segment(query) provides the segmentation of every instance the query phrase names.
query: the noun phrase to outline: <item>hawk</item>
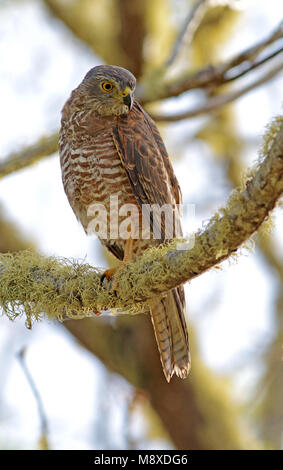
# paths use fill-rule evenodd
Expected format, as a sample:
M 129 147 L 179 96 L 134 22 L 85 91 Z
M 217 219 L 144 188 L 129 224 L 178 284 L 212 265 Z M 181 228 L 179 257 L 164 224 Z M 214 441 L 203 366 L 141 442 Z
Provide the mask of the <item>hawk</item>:
M 181 234 L 180 215 L 179 211 L 182 201 L 181 191 L 162 139 L 154 122 L 133 97 L 136 84 L 135 77 L 127 70 L 118 66 L 100 65 L 91 69 L 77 88 L 73 90 L 70 97 L 63 107 L 62 114 L 59 147 L 60 159 L 64 189 L 73 211 L 88 234 L 95 213 L 90 208 L 103 206 L 107 214 L 107 228 L 104 235 L 98 234 L 101 241 L 113 255 L 121 261 L 128 262 L 137 258 L 149 247 L 165 242 L 169 239 Z M 168 383 L 174 373 L 184 379 L 190 370 L 190 357 L 185 316 L 185 301 L 183 285 L 169 291 L 165 297 L 151 302 L 150 313 L 164 373 Z M 120 214 L 120 207 L 129 207 L 137 209 L 134 224 L 138 225 L 145 218 L 151 237 L 143 237 L 143 232 L 139 226 L 135 237 L 130 234 L 128 238 L 120 235 L 114 236 L 108 226 L 113 196 L 118 200 L 118 223 L 124 218 Z M 159 216 L 160 228 L 159 237 L 153 237 L 154 229 L 154 218 L 149 208 L 154 205 L 165 205 L 173 208 L 177 227 L 169 237 L 164 227 L 164 217 Z

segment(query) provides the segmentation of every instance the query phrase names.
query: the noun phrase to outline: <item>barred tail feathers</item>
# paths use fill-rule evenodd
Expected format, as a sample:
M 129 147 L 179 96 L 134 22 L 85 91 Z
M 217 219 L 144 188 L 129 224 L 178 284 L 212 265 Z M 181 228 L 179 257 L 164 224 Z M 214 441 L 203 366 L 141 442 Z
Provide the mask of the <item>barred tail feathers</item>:
M 167 296 L 151 308 L 151 316 L 164 374 L 168 383 L 174 373 L 181 378 L 186 378 L 190 369 L 190 358 L 188 336 L 185 318 L 184 314 L 185 310 L 185 303 L 184 290 L 183 285 L 168 292 Z

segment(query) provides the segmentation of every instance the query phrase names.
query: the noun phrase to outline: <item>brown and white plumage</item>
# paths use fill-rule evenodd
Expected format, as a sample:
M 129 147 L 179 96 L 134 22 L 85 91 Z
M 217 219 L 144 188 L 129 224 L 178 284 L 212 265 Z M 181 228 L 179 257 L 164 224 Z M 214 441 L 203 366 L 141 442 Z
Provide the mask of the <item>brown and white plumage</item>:
M 63 108 L 59 148 L 64 188 L 73 211 L 87 232 L 92 216 L 89 208 L 94 204 L 103 204 L 110 213 L 110 196 L 118 195 L 119 199 L 119 208 L 125 204 L 134 204 L 138 209 L 139 217 L 142 217 L 142 207 L 154 204 L 174 206 L 177 227 L 172 236 L 181 235 L 181 227 L 179 213 L 181 202 L 181 192 L 162 139 L 155 124 L 138 103 L 132 99 L 135 86 L 135 77 L 125 69 L 114 66 L 98 66 L 90 70 L 82 82 L 73 92 Z M 187 329 L 184 315 L 185 311 L 185 302 L 183 286 L 170 291 L 166 297 L 152 304 L 151 316 L 165 377 L 169 381 L 174 373 L 183 378 L 188 374 L 190 366 Z M 139 238 L 133 240 L 133 257 L 140 256 L 145 249 L 168 239 L 162 221 L 160 239 L 142 239 L 141 227 L 139 231 Z M 121 261 L 124 256 L 126 239 L 120 238 L 111 238 L 111 234 L 107 230 L 107 238 L 100 241 Z M 144 213 L 152 232 L 154 228 L 150 213 Z

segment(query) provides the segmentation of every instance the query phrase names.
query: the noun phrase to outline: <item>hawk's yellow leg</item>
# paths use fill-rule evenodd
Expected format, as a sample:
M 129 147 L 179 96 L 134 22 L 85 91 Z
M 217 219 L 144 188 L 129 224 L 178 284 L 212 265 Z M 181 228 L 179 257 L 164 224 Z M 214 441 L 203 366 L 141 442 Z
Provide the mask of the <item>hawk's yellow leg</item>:
M 126 265 L 132 261 L 133 253 L 133 240 L 130 236 L 126 241 L 125 245 L 123 262 L 122 260 L 121 264 L 117 267 L 114 267 L 106 270 L 102 276 L 102 283 L 104 278 L 105 278 L 109 281 L 111 278 L 113 282 L 113 290 L 117 290 L 118 288 L 118 282 L 117 277 L 125 267 Z

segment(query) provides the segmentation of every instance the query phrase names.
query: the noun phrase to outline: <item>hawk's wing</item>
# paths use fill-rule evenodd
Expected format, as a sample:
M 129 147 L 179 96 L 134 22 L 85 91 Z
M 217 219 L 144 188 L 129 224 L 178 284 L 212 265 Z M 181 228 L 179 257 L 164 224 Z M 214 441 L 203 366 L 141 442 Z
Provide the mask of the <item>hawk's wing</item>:
M 143 207 L 144 213 L 152 228 L 154 227 L 150 215 L 150 211 L 148 205 L 158 204 L 161 208 L 165 203 L 175 209 L 176 230 L 174 230 L 173 236 L 181 235 L 180 220 L 180 213 L 182 200 L 181 191 L 168 155 L 161 137 L 155 124 L 150 117 L 136 101 L 131 111 L 127 117 L 122 117 L 118 119 L 118 124 L 113 129 L 113 136 L 115 144 L 123 165 L 126 170 L 134 193 L 140 206 Z M 158 222 L 161 226 L 161 239 L 167 238 L 164 232 L 164 219 Z

